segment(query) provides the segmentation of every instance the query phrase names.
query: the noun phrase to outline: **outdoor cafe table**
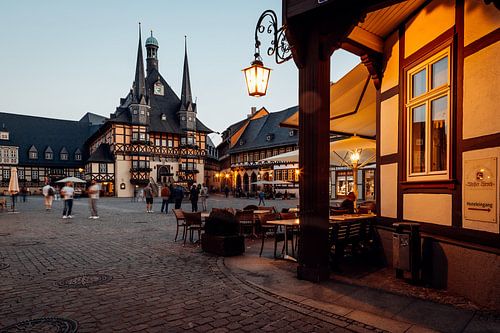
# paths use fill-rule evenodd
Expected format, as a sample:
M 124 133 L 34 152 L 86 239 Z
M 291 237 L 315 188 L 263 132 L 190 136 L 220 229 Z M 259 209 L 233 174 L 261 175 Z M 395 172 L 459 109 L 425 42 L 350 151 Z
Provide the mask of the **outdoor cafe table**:
M 349 214 L 337 215 L 333 215 L 329 217 L 330 223 L 347 222 L 351 221 L 362 220 L 372 218 L 373 218 L 377 215 L 369 213 L 371 214 Z
M 285 253 L 283 257 L 283 259 L 291 260 L 293 261 L 297 261 L 297 259 L 293 257 L 288 254 L 288 238 L 287 240 L 288 234 L 288 228 L 291 227 L 292 229 L 297 227 L 301 224 L 298 218 L 296 219 L 291 219 L 275 220 L 267 221 L 267 224 L 277 225 L 284 226 L 285 228 L 284 236 L 285 248 Z

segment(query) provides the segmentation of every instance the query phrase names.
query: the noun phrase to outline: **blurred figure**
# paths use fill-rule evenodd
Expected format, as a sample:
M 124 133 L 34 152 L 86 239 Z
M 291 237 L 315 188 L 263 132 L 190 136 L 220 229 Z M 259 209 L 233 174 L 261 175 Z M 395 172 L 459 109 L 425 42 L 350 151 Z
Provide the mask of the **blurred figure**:
M 199 191 L 197 187 L 193 184 L 190 191 L 190 199 L 192 206 L 192 212 L 197 212 L 198 210 L 198 205 Z
M 171 194 L 170 188 L 165 183 L 162 187 L 161 192 L 162 201 L 161 212 L 163 212 L 165 208 L 165 212 L 167 215 L 168 213 L 168 206 Z
M 153 208 L 153 196 L 154 198 L 153 190 L 150 182 L 148 184 L 143 190 L 144 196 L 146 200 L 147 213 L 153 213 L 152 206 Z
M 88 190 L 89 198 L 89 205 L 91 213 L 90 219 L 97 219 L 99 218 L 97 210 L 97 200 L 99 199 L 100 187 L 96 182 L 95 180 L 92 180 L 91 185 Z
M 72 213 L 73 202 L 74 190 L 72 182 L 67 182 L 65 186 L 61 189 L 61 195 L 64 201 L 64 205 L 63 214 L 62 218 L 65 219 L 69 218 L 73 218 Z
M 53 187 L 49 184 L 47 183 L 42 189 L 42 193 L 44 197 L 44 201 L 46 210 L 49 211 L 51 210 L 53 201 L 55 195 L 55 191 Z

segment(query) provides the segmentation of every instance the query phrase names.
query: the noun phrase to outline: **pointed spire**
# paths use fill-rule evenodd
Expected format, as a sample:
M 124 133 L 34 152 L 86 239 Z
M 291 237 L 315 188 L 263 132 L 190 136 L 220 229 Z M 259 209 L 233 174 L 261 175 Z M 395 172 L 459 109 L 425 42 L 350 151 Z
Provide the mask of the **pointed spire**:
M 187 52 L 187 36 L 185 36 L 185 56 L 184 61 L 183 78 L 182 82 L 181 101 L 181 108 L 185 110 L 188 109 L 189 104 L 193 104 L 192 97 L 189 72 L 189 70 Z
M 134 101 L 139 102 L 141 101 L 141 97 L 146 95 L 146 88 L 144 68 L 142 48 L 141 29 L 141 25 L 139 21 L 139 39 L 137 57 L 135 76 L 135 79 L 133 89 L 133 93 Z

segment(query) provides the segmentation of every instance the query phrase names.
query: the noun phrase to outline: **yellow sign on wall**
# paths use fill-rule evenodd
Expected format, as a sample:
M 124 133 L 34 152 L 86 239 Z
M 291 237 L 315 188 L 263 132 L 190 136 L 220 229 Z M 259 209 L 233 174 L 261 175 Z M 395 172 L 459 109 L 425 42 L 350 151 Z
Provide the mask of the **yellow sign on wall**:
M 492 158 L 474 159 L 464 161 L 463 198 L 464 219 L 469 220 L 491 223 L 497 223 L 497 157 L 490 157 Z

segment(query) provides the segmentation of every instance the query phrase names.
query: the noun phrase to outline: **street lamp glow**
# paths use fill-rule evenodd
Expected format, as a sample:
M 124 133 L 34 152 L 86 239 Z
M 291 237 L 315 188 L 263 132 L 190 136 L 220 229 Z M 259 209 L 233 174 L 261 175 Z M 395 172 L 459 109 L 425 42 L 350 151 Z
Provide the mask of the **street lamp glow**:
M 353 164 L 357 164 L 358 163 L 360 159 L 360 155 L 359 151 L 355 150 L 357 151 L 352 152 L 350 158 Z
M 258 97 L 266 95 L 270 73 L 271 69 L 264 66 L 262 61 L 255 59 L 251 64 L 251 66 L 244 69 L 243 70 L 249 95 L 252 96 Z
M 226 174 L 225 177 L 227 179 L 230 177 L 229 174 Z

